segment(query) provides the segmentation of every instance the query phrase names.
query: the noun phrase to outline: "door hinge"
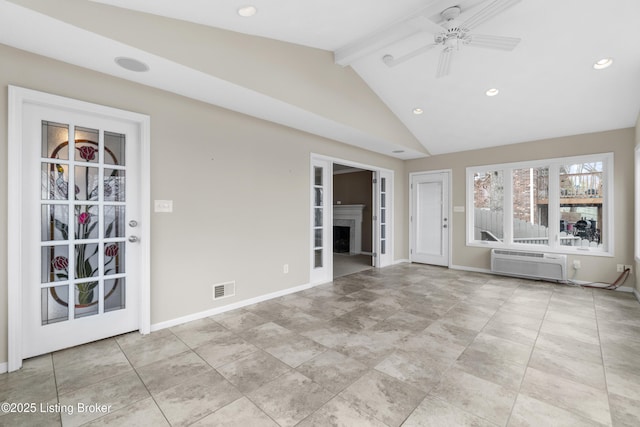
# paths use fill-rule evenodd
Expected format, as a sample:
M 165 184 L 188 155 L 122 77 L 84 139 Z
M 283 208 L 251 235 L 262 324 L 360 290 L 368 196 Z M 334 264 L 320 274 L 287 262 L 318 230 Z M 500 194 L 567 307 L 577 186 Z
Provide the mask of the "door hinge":
M 413 252 L 413 249 L 410 249 L 410 254 L 414 253 Z
M 377 216 L 374 215 L 372 218 L 373 221 L 376 221 L 377 220 Z
M 413 184 L 411 184 L 410 188 L 413 189 Z
M 372 257 L 375 258 L 377 257 L 377 253 L 373 252 L 375 253 L 372 253 Z
M 375 184 L 377 183 L 377 179 L 375 178 L 371 181 Z

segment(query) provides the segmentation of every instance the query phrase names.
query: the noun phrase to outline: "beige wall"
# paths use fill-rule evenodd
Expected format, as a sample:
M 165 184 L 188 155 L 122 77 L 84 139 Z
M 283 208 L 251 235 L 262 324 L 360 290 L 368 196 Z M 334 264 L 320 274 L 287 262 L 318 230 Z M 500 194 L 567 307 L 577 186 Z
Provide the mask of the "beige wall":
M 309 181 L 310 152 L 395 171 L 395 259 L 407 259 L 406 195 L 404 162 L 232 112 L 165 92 L 104 75 L 0 45 L 0 169 L 0 199 L 4 207 L 0 212 L 0 240 L 6 243 L 7 213 L 7 85 L 11 84 L 151 115 L 151 199 L 170 199 L 174 201 L 174 214 L 152 214 L 151 295 L 152 324 L 170 320 L 250 298 L 308 283 L 310 266 Z M 0 246 L 0 305 L 3 309 L 0 319 L 0 363 L 6 361 L 7 323 L 7 248 L 4 244 Z M 237 296 L 213 303 L 211 285 L 235 279 L 237 286 Z M 284 263 L 289 264 L 290 274 L 282 274 Z
M 333 180 L 333 204 L 335 205 L 339 200 L 343 205 L 350 204 L 364 204 L 363 214 L 361 243 L 363 252 L 372 252 L 372 171 L 360 171 L 362 172 L 347 173 L 334 175 Z
M 579 270 L 575 280 L 613 282 L 617 277 L 616 264 L 634 264 L 633 246 L 634 214 L 633 171 L 634 129 L 627 129 L 558 138 L 437 156 L 407 162 L 407 173 L 413 172 L 446 169 L 452 169 L 453 206 L 466 206 L 465 176 L 467 167 L 512 162 L 608 152 L 614 152 L 615 207 L 614 212 L 615 257 L 585 256 L 569 256 L 569 266 L 573 259 L 581 259 L 582 269 Z M 490 249 L 473 247 L 466 246 L 466 213 L 453 213 L 452 265 L 481 269 L 490 269 Z M 624 286 L 633 286 L 635 278 L 631 276 Z M 570 269 L 570 278 L 574 271 Z

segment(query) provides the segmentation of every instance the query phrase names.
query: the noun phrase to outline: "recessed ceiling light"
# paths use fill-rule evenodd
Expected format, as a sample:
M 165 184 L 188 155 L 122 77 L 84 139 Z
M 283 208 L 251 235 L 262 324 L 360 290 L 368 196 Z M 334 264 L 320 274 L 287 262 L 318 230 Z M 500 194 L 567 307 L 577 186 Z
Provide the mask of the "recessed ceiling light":
M 249 5 L 241 7 L 237 10 L 238 14 L 243 17 L 249 17 L 254 16 L 257 12 L 257 8 L 253 6 Z
M 413 114 L 418 115 L 420 115 L 424 113 L 424 110 L 420 108 L 414 108 L 413 110 Z
M 495 88 L 490 88 L 492 89 L 487 90 L 486 93 L 487 96 L 491 97 L 495 96 L 499 94 L 499 90 Z
M 608 68 L 613 62 L 612 58 L 604 58 L 599 60 L 593 64 L 593 68 L 597 70 Z
M 146 64 L 136 59 L 125 57 L 118 57 L 113 60 L 117 63 L 116 64 L 125 69 L 130 71 L 139 72 L 145 72 L 149 70 L 149 66 Z

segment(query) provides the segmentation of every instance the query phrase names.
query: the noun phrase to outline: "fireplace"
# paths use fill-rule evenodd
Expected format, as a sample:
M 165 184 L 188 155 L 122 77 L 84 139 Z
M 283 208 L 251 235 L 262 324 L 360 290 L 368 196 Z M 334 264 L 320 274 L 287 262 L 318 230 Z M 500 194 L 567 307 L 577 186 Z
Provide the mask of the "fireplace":
M 335 232 L 336 227 L 348 229 L 348 250 L 339 253 L 361 254 L 362 228 L 362 216 L 365 205 L 363 204 L 358 204 L 356 205 L 333 205 L 333 212 L 334 238 L 334 249 L 335 247 Z
M 350 253 L 350 227 L 346 226 L 333 226 L 333 253 Z

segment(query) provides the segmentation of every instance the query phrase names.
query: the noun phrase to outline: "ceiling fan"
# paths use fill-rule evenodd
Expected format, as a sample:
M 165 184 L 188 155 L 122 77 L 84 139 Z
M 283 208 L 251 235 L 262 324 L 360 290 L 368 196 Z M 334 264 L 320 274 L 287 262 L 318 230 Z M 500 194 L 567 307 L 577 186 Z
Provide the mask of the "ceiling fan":
M 514 49 L 522 39 L 518 38 L 476 34 L 471 32 L 474 28 L 492 18 L 522 0 L 496 0 L 466 19 L 461 18 L 462 9 L 458 6 L 449 7 L 440 13 L 444 21 L 440 26 L 427 19 L 422 22 L 429 21 L 429 29 L 434 31 L 434 43 L 424 46 L 397 58 L 389 54 L 383 56 L 382 61 L 390 67 L 396 66 L 430 50 L 437 46 L 442 46 L 436 74 L 436 78 L 444 77 L 449 74 L 453 52 L 459 49 L 460 45 L 497 49 L 510 51 Z

